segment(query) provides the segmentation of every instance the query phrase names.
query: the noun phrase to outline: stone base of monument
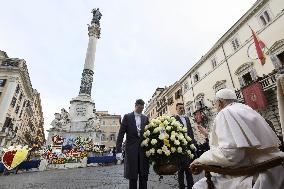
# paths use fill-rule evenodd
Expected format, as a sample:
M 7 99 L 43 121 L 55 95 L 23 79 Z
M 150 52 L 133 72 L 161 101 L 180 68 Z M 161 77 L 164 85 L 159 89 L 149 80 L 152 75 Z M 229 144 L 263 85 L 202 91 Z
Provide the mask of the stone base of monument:
M 56 169 L 63 169 L 80 168 L 87 167 L 87 158 L 85 158 L 87 157 L 83 158 L 81 162 L 75 163 L 56 164 L 48 164 L 46 160 L 42 160 L 39 167 L 39 171 L 51 170 Z
M 86 165 L 89 167 L 96 167 L 100 165 L 97 163 L 90 163 Z

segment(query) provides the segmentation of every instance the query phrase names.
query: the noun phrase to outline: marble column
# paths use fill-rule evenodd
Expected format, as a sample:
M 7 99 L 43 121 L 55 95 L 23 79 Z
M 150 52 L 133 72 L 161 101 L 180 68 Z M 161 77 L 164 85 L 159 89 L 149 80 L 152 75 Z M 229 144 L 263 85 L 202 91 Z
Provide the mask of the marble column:
M 84 69 L 82 75 L 80 89 L 79 95 L 84 95 L 91 96 L 92 85 L 94 72 L 94 67 L 96 48 L 97 41 L 100 37 L 100 25 L 99 20 L 101 16 L 101 14 L 98 9 L 94 9 L 93 12 L 93 19 L 91 23 L 92 24 L 88 26 L 88 30 L 89 40 L 87 51 L 85 60 Z

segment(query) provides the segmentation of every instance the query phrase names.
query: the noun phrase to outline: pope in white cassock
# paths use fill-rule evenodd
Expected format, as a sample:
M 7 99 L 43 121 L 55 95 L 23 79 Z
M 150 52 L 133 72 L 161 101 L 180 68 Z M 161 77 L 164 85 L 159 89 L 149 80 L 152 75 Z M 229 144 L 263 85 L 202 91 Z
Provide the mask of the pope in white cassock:
M 237 98 L 235 92 L 229 89 L 222 89 L 216 93 L 215 103 L 218 113 L 214 121 L 213 127 L 209 133 L 209 138 L 210 150 L 202 154 L 199 158 L 192 162 L 191 167 L 198 164 L 215 165 L 223 167 L 229 167 L 233 168 L 253 165 L 254 164 L 263 162 L 279 156 L 284 156 L 284 153 L 278 149 L 279 144 L 279 140 L 275 134 L 262 116 L 248 106 L 237 102 Z M 216 189 L 284 189 L 284 167 L 280 165 L 253 176 L 244 176 L 238 177 L 211 173 L 212 175 L 212 180 Z M 193 188 L 198 189 L 207 189 L 206 177 L 195 183 Z

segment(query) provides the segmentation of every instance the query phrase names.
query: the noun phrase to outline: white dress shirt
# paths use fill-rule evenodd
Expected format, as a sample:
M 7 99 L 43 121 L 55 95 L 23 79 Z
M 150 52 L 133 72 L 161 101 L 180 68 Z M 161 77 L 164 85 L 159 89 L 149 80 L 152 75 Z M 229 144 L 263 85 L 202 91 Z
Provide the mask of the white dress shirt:
M 184 126 L 187 127 L 187 125 L 186 120 L 184 115 L 178 115 L 180 118 Z
M 134 112 L 136 124 L 138 136 L 140 136 L 141 124 L 141 118 L 142 114 L 137 114 L 139 113 Z

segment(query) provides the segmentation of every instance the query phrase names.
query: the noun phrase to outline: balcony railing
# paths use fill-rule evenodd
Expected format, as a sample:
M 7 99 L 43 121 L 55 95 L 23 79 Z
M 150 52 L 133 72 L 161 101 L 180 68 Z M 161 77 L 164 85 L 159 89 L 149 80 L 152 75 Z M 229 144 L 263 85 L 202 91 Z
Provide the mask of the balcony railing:
M 276 73 L 274 73 L 274 74 L 266 76 L 260 80 L 259 81 L 264 91 L 266 91 L 274 87 L 275 87 L 276 83 Z M 236 90 L 235 92 L 237 97 L 239 101 L 244 102 L 244 98 L 242 94 L 241 90 Z
M 276 82 L 276 74 L 273 74 L 273 75 L 263 78 L 260 82 L 264 91 L 265 91 L 274 87 Z

